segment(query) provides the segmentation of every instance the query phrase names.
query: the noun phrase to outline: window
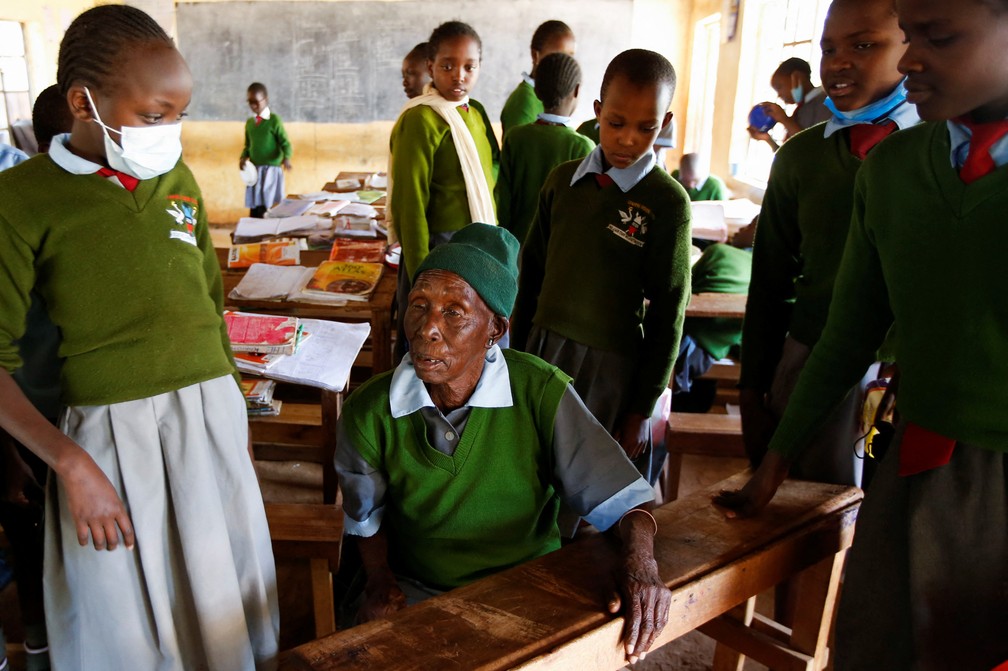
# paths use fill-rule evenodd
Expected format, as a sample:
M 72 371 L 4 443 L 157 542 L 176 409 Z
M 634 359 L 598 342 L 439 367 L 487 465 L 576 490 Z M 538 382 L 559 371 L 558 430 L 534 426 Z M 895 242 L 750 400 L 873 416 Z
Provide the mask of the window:
M 798 57 L 810 62 L 813 82 L 819 82 L 818 72 L 821 55 L 819 45 L 826 13 L 830 0 L 748 0 L 744 4 L 742 35 L 742 56 L 740 64 L 729 162 L 733 176 L 745 181 L 765 186 L 773 156 L 772 150 L 765 142 L 752 140 L 746 130 L 748 113 L 753 104 L 763 101 L 778 101 L 769 81 L 772 73 L 784 59 Z M 790 115 L 794 108 L 785 107 Z M 779 125 L 774 131 L 783 132 Z
M 689 94 L 684 153 L 697 153 L 706 160 L 710 159 L 712 147 L 714 104 L 720 43 L 720 14 L 716 14 L 697 22 L 694 30 Z
M 29 80 L 24 37 L 21 24 L 13 21 L 0 21 L 0 140 L 11 144 L 10 127 L 16 119 L 31 119 L 31 100 L 29 92 Z

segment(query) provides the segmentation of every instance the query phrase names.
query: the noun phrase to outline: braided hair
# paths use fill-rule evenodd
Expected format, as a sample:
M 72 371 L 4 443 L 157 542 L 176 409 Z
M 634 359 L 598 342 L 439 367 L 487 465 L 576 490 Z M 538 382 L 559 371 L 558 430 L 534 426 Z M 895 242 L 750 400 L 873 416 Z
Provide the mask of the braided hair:
M 604 74 L 600 92 L 600 100 L 604 100 L 607 89 L 612 80 L 620 76 L 636 87 L 655 86 L 659 88 L 667 87 L 669 100 L 665 102 L 666 107 L 670 102 L 676 86 L 676 73 L 670 62 L 663 56 L 656 52 L 643 49 L 630 49 L 619 54 L 611 61 Z
M 569 35 L 574 35 L 572 30 L 565 22 L 558 20 L 548 20 L 537 27 L 532 37 L 531 44 L 531 49 L 538 51 L 542 51 L 548 43 L 556 39 L 565 37 Z
M 441 24 L 432 32 L 427 42 L 428 48 L 428 60 L 433 61 L 436 57 L 438 50 L 443 42 L 462 37 L 467 37 L 472 39 L 476 43 L 478 51 L 482 57 L 482 45 L 481 40 L 478 34 L 469 24 L 459 21 L 450 21 Z
M 545 109 L 550 110 L 560 105 L 561 101 L 569 96 L 582 81 L 582 72 L 580 66 L 574 58 L 566 54 L 557 52 L 548 55 L 538 62 L 535 81 L 535 93 L 542 102 Z
M 67 29 L 61 42 L 58 59 L 57 82 L 61 95 L 66 96 L 71 86 L 78 83 L 97 88 L 107 84 L 122 67 L 117 58 L 127 46 L 150 42 L 158 42 L 174 47 L 172 39 L 149 15 L 138 9 L 125 5 L 101 5 L 88 10 L 79 15 Z

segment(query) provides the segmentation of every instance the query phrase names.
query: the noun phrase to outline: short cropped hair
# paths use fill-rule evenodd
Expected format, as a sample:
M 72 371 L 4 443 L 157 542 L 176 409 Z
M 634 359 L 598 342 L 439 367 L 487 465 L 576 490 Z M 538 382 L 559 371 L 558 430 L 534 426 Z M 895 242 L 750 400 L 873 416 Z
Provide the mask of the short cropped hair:
M 461 37 L 468 37 L 472 39 L 476 42 L 480 57 L 482 57 L 482 42 L 477 32 L 469 24 L 459 21 L 450 21 L 441 24 L 432 32 L 428 40 L 428 59 L 433 61 L 442 43 L 449 40 Z
M 811 67 L 808 62 L 800 58 L 792 57 L 782 62 L 775 71 L 773 75 L 789 76 L 794 72 L 798 72 L 806 76 L 811 76 Z
M 51 143 L 53 137 L 58 134 L 70 132 L 73 124 L 73 117 L 66 96 L 61 94 L 57 85 L 51 85 L 42 91 L 35 101 L 32 112 L 32 126 L 40 151 L 44 151 Z
M 563 99 L 570 95 L 582 81 L 582 72 L 580 66 L 574 58 L 566 54 L 557 52 L 548 55 L 538 62 L 535 80 L 535 93 L 547 110 L 557 107 Z
M 533 35 L 531 41 L 531 48 L 540 52 L 550 42 L 555 39 L 573 35 L 572 29 L 565 23 L 559 20 L 548 20 L 538 26 Z
M 421 60 L 427 60 L 429 57 L 429 46 L 427 42 L 421 42 L 413 47 L 406 56 L 404 60 L 412 61 Z
M 247 90 L 248 93 L 262 93 L 263 96 L 268 98 L 268 94 L 267 87 L 263 84 L 259 82 L 254 82 L 250 84 Z
M 673 95 L 676 87 L 676 74 L 672 65 L 664 56 L 653 51 L 642 49 L 631 49 L 618 54 L 609 64 L 604 74 L 600 92 L 600 100 L 604 100 L 608 87 L 612 80 L 618 77 L 622 77 L 632 84 L 639 87 L 650 86 L 667 86 L 669 90 L 669 99 Z
M 160 25 L 145 12 L 127 5 L 100 5 L 87 10 L 76 17 L 67 29 L 60 44 L 57 68 L 57 86 L 64 97 L 75 83 L 96 88 L 106 87 L 124 68 L 119 56 L 129 46 L 151 42 L 157 42 L 174 47 L 173 41 Z

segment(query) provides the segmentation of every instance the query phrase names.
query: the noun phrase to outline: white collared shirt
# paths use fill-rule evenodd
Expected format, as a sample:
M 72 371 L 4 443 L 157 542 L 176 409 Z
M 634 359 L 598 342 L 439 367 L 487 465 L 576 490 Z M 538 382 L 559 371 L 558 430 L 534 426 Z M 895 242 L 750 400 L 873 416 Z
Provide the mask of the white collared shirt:
M 656 164 L 656 157 L 653 151 L 647 151 L 633 164 L 625 168 L 618 168 L 612 167 L 605 171 L 603 165 L 603 151 L 601 146 L 597 146 L 580 163 L 571 180 L 571 186 L 589 174 L 606 174 L 611 177 L 618 187 L 625 193 L 634 187 L 645 177 L 649 174 Z

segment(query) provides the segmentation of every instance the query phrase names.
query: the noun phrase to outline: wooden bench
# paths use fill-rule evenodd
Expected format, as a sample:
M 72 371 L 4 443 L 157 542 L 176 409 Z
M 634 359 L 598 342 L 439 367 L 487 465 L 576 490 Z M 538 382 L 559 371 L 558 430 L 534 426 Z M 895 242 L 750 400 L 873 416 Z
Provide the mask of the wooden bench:
M 265 507 L 274 555 L 278 558 L 308 559 L 310 565 L 315 633 L 318 638 L 332 633 L 336 630 L 332 575 L 338 571 L 343 531 L 343 515 L 341 507 L 334 504 L 266 503 Z
M 727 643 L 765 664 L 787 661 L 787 668 L 822 669 L 828 656 L 826 645 L 843 557 L 851 539 L 862 492 L 855 488 L 787 480 L 759 518 L 728 521 L 710 504 L 710 496 L 721 488 L 742 486 L 744 478 L 737 476 L 711 488 L 658 508 L 655 513 L 659 528 L 654 551 L 661 575 L 673 594 L 669 621 L 656 643 L 656 648 L 700 626 L 716 637 L 722 658 L 734 656 Z M 601 671 L 620 669 L 627 665 L 619 639 L 624 619 L 606 614 L 606 604 L 614 589 L 613 570 L 619 558 L 613 543 L 606 535 L 594 535 L 535 560 L 426 601 L 384 618 L 302 645 L 283 655 L 280 669 L 322 671 L 341 669 L 517 669 L 540 671 L 583 668 Z M 801 578 L 796 629 L 776 628 L 783 640 L 766 641 L 768 635 L 728 612 L 793 575 Z
M 747 458 L 742 439 L 741 418 L 736 415 L 705 413 L 670 413 L 665 432 L 665 444 L 668 454 L 662 477 L 662 488 L 663 500 L 672 501 L 677 498 L 684 454 L 720 457 Z

